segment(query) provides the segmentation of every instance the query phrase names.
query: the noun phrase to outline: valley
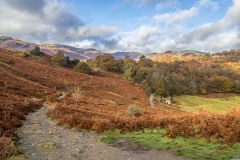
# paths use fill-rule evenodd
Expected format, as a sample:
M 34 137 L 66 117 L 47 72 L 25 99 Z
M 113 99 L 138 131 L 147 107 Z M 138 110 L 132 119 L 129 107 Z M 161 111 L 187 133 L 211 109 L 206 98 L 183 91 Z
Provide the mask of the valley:
M 147 81 L 152 93 L 149 97 L 149 90 L 143 82 L 147 80 L 146 71 L 142 72 L 143 77 L 138 77 L 142 74 L 128 74 L 127 67 L 132 67 L 131 63 L 135 64 L 136 73 L 140 73 L 142 65 L 151 75 L 155 65 L 154 62 L 144 58 L 137 62 L 130 59 L 116 60 L 107 54 L 86 63 L 93 69 L 92 74 L 85 74 L 74 71 L 72 67 L 62 66 L 53 61 L 51 56 L 45 54 L 24 56 L 17 51 L 12 51 L 5 49 L 0 49 L 0 63 L 1 111 L 0 115 L 1 133 L 0 143 L 2 147 L 0 151 L 2 160 L 10 157 L 23 159 L 29 156 L 33 159 L 38 159 L 42 156 L 50 158 L 60 157 L 54 153 L 61 151 L 61 144 L 53 143 L 49 138 L 56 132 L 56 138 L 70 145 L 72 140 L 63 138 L 69 134 L 75 135 L 76 141 L 73 146 L 81 150 L 74 156 L 87 159 L 82 152 L 79 138 L 83 135 L 92 140 L 84 143 L 95 143 L 120 155 L 125 154 L 129 157 L 139 159 L 135 152 L 123 152 L 121 147 L 114 148 L 102 143 L 112 143 L 113 146 L 123 139 L 130 141 L 126 146 L 138 144 L 147 150 L 142 152 L 141 159 L 153 156 L 157 157 L 162 155 L 164 159 L 186 159 L 175 155 L 191 158 L 224 159 L 238 157 L 239 133 L 238 127 L 240 120 L 239 111 L 239 94 L 235 93 L 210 93 L 215 91 L 228 92 L 229 85 L 223 86 L 219 85 L 206 89 L 207 94 L 201 92 L 201 88 L 193 92 L 180 88 L 176 91 L 161 84 L 159 89 L 155 89 L 152 81 Z M 214 152 L 221 147 L 228 152 L 217 156 L 202 152 L 193 155 L 188 153 L 201 144 L 208 150 Z M 179 64 L 183 66 L 191 65 L 198 69 L 202 66 L 195 61 L 190 60 L 191 56 L 181 60 L 186 62 Z M 236 79 L 239 75 L 236 69 L 231 70 L 232 66 L 225 70 L 223 75 Z M 88 157 L 95 156 L 90 153 L 100 152 L 103 157 L 112 157 L 108 153 L 93 148 L 87 151 Z M 173 104 L 167 104 L 160 99 L 168 95 L 169 93 L 173 98 Z M 199 59 L 205 62 L 216 60 L 218 56 L 206 59 L 200 55 Z M 172 93 L 179 94 L 180 90 L 194 95 L 172 95 Z M 32 152 L 31 144 L 36 140 L 35 147 L 41 147 Z M 171 69 L 173 63 L 160 65 L 156 62 L 159 68 L 166 65 Z M 207 146 L 209 140 L 214 147 Z M 124 71 L 121 71 L 121 66 L 125 64 Z M 226 62 L 223 57 L 220 64 Z M 183 148 L 185 144 L 189 144 L 187 148 Z M 71 147 L 69 153 L 74 152 Z M 235 84 L 229 87 L 235 87 L 238 81 Z M 55 107 L 42 107 L 47 105 Z M 166 148 L 161 146 L 169 144 Z M 197 95 L 198 90 L 202 95 Z M 45 152 L 45 147 L 50 152 Z M 52 132 L 50 128 L 56 128 Z M 72 154 L 67 156 L 74 158 Z M 231 92 L 237 91 L 232 88 Z M 213 72 L 209 70 L 206 74 Z M 219 67 L 218 72 L 222 73 Z M 156 144 L 151 142 L 156 140 Z M 197 58 L 193 55 L 192 59 Z

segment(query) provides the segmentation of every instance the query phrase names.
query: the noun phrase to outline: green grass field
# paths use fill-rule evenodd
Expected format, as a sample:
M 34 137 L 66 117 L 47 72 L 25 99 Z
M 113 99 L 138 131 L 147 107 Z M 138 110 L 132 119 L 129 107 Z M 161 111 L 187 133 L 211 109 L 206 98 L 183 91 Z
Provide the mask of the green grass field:
M 151 130 L 145 129 L 143 133 L 143 131 L 135 132 L 131 132 L 123 134 L 121 134 L 118 130 L 105 132 L 106 137 L 105 135 L 102 140 L 102 141 L 108 143 L 115 143 L 114 139 L 117 138 L 125 138 L 140 145 L 141 146 L 147 148 L 152 148 L 160 150 L 168 150 L 175 151 L 176 155 L 182 156 L 195 159 L 219 160 L 228 160 L 236 158 L 240 158 L 240 144 L 238 143 L 233 146 L 229 146 L 224 144 L 220 144 L 211 142 L 211 143 L 207 142 L 205 139 L 201 138 L 183 139 L 185 138 L 179 137 L 172 139 L 164 136 L 165 134 L 165 130 L 163 129 L 155 129 Z
M 210 142 L 203 138 L 188 138 L 178 137 L 173 139 L 165 136 L 165 129 L 154 129 L 150 130 L 146 129 L 143 131 L 130 132 L 123 134 L 118 131 L 119 130 L 105 132 L 105 136 L 100 141 L 110 144 L 115 143 L 117 138 L 122 138 L 127 139 L 138 144 L 143 147 L 152 148 L 160 150 L 168 150 L 175 151 L 176 155 L 182 156 L 195 159 L 220 160 L 240 159 L 240 143 L 235 144 L 231 146 L 221 143 L 215 139 L 211 139 L 211 142 Z M 203 109 L 213 113 L 225 113 L 229 112 L 233 108 L 240 108 L 240 95 L 220 94 L 213 94 L 215 95 L 201 96 L 191 96 L 187 95 L 183 96 L 179 96 L 173 97 L 177 102 L 171 106 L 176 107 L 180 107 L 183 109 L 191 111 L 198 111 Z
M 240 95 L 238 96 L 234 96 L 223 98 L 207 98 L 199 96 L 195 96 L 185 95 L 183 96 L 178 96 L 174 97 L 177 102 L 177 106 L 190 111 L 198 111 L 203 109 L 213 113 L 227 113 L 232 108 L 240 108 Z

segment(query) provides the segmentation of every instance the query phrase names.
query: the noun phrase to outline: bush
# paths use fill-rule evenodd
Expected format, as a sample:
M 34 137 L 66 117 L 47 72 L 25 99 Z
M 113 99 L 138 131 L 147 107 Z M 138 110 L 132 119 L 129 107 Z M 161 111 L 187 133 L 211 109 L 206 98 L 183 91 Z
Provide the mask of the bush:
M 141 112 L 140 114 L 140 109 L 137 105 L 133 104 L 131 105 L 129 105 L 127 112 L 129 116 L 136 116 L 136 117 L 140 116 Z
M 80 62 L 74 67 L 74 71 L 87 74 L 91 74 L 92 72 L 91 68 L 88 66 L 89 65 L 84 62 Z
M 51 60 L 59 65 L 64 66 L 66 66 L 67 62 L 67 59 L 66 58 L 62 52 L 58 51 L 55 55 L 52 56 Z
M 23 57 L 30 57 L 31 55 L 30 51 L 31 52 L 32 51 L 24 50 L 20 50 L 22 51 L 18 51 L 18 56 Z

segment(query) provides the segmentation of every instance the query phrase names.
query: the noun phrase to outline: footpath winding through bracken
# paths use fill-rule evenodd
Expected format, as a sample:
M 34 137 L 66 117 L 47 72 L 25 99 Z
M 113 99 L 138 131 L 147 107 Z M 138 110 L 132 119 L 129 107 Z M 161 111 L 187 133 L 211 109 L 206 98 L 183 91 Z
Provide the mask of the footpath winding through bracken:
M 47 110 L 51 109 L 51 106 L 46 105 L 32 114 L 26 116 L 26 121 L 24 121 L 24 125 L 17 131 L 18 135 L 20 138 L 20 146 L 23 150 L 27 159 L 32 160 L 186 160 L 186 158 L 179 157 L 168 151 L 146 150 L 140 148 L 135 144 L 130 143 L 125 140 L 119 140 L 113 145 L 108 145 L 103 143 L 98 140 L 100 135 L 90 132 L 78 131 L 60 126 L 57 126 L 56 123 L 46 116 Z

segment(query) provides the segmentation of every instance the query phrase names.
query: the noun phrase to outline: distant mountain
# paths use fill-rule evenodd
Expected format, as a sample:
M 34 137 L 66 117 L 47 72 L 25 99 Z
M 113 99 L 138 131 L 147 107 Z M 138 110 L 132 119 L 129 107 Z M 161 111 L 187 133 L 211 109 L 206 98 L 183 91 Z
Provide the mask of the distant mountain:
M 39 45 L 34 43 L 22 41 L 22 40 L 13 39 L 12 37 L 4 36 L 0 36 L 0 48 L 4 48 L 14 50 L 32 50 L 35 46 L 39 46 L 42 52 L 43 52 L 49 55 L 52 55 L 59 51 L 63 52 L 65 56 L 69 56 L 71 60 L 72 59 L 78 59 L 82 60 L 93 59 L 97 57 L 98 55 L 102 55 L 103 54 L 102 52 L 92 48 L 88 49 L 84 49 L 66 45 L 55 44 L 51 44 Z M 142 55 L 140 53 L 134 52 L 114 52 L 116 53 L 112 53 L 116 59 L 118 59 L 123 58 L 127 56 L 132 59 L 140 59 L 138 58 Z
M 192 50 L 184 50 L 180 51 L 174 52 L 174 54 L 184 57 L 192 55 L 203 55 L 208 53 L 199 51 Z
M 139 59 L 141 56 L 141 54 L 136 52 L 117 52 L 113 53 L 113 54 L 116 59 L 121 59 L 122 57 L 122 59 L 126 57 L 127 56 L 132 59 Z
M 21 40 L 17 40 L 7 36 L 0 36 L 0 48 L 4 48 L 14 50 L 29 50 L 33 49 L 36 44 L 27 42 Z
M 63 52 L 65 56 L 69 56 L 71 59 L 75 59 L 85 60 L 94 58 L 99 55 L 103 54 L 103 53 L 97 50 L 93 49 L 86 49 L 78 48 L 66 45 L 52 44 L 39 45 L 34 43 L 22 41 L 22 40 L 13 39 L 12 37 L 4 36 L 0 36 L 0 48 L 2 48 L 14 50 L 32 50 L 35 46 L 39 46 L 42 52 L 43 52 L 49 55 L 52 55 L 58 51 L 59 51 Z
M 45 45 L 40 45 L 41 51 L 45 52 L 47 54 L 52 55 L 58 51 L 59 51 L 63 52 L 65 56 L 69 56 L 71 60 L 72 59 L 77 59 L 84 60 L 96 58 L 99 55 L 103 54 L 103 53 L 97 50 L 93 49 L 86 49 L 78 48 L 66 45 L 51 44 L 47 44 Z
M 185 57 L 193 55 L 204 55 L 208 53 L 206 52 L 204 52 L 192 50 L 182 50 L 180 51 L 167 51 L 163 53 L 157 53 L 145 54 L 146 57 L 152 59 L 160 58 L 161 57 L 169 55 L 168 56 L 172 55 L 175 56 Z

